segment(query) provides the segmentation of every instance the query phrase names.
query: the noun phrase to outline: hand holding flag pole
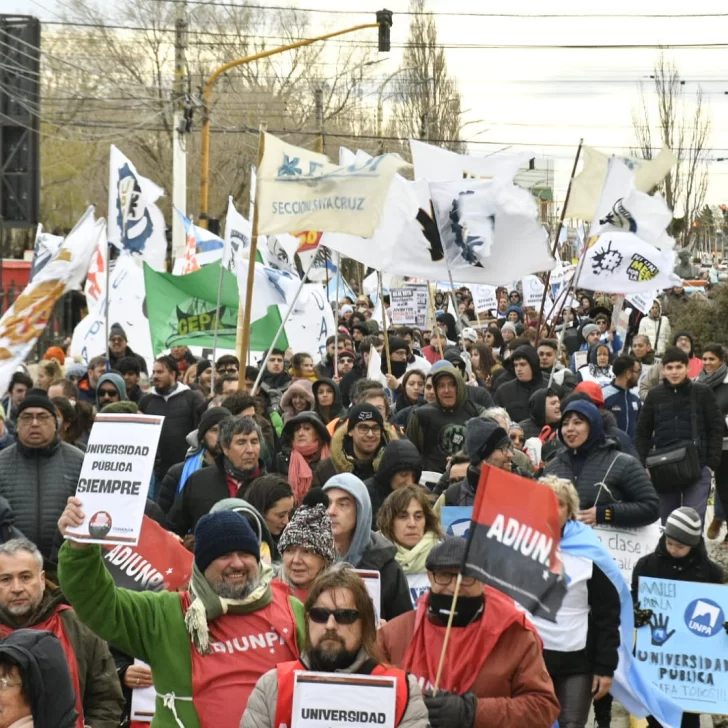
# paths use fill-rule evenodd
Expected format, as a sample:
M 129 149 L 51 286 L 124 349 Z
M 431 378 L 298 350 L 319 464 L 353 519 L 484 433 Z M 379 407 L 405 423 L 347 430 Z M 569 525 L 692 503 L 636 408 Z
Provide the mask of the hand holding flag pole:
M 457 575 L 455 588 L 453 596 L 452 604 L 449 615 L 437 672 L 433 690 L 433 696 L 437 695 L 444 665 L 445 658 L 453 623 L 454 616 L 456 612 L 457 600 L 459 595 L 459 591 L 462 583 L 462 574 L 460 570 Z
M 336 268 L 337 272 L 336 287 L 336 299 L 334 308 L 335 330 L 334 371 L 334 376 L 338 378 L 338 346 L 339 324 L 339 302 L 340 290 L 341 276 L 340 272 L 341 268 L 341 255 L 337 251 L 337 263 Z

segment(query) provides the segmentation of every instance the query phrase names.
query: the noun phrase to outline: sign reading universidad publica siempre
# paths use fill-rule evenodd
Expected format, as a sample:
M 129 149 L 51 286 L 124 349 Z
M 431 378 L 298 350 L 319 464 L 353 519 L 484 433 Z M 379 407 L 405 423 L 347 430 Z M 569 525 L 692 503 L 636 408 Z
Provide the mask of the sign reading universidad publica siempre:
M 639 596 L 641 608 L 652 610 L 653 614 L 650 624 L 638 629 L 635 656 L 640 672 L 688 713 L 728 714 L 728 638 L 724 626 L 728 612 L 728 586 L 640 577 Z
M 136 545 L 140 537 L 145 505 L 162 425 L 164 417 L 135 414 L 98 414 L 91 431 L 75 495 L 81 500 L 85 518 L 84 523 L 76 528 L 69 528 L 67 538 L 88 543 Z
M 397 678 L 391 676 L 347 675 L 340 673 L 324 673 L 297 671 L 294 677 L 294 686 L 291 728 L 362 728 L 374 726 L 385 728 L 395 728 L 395 718 Z

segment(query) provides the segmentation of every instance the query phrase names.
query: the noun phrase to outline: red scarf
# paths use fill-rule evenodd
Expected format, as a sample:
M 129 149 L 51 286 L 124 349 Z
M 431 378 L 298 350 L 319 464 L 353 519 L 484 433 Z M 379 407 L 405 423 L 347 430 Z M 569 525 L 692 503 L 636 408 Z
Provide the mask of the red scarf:
M 299 446 L 293 445 L 293 449 L 291 453 L 288 475 L 288 481 L 293 490 L 295 501 L 300 504 L 303 498 L 309 490 L 311 486 L 313 475 L 308 459 L 320 450 L 320 461 L 329 457 L 329 448 L 325 443 L 322 447 L 319 441 L 318 441 L 307 446 Z
M 26 628 L 37 630 L 49 631 L 57 637 L 60 642 L 66 657 L 76 697 L 76 709 L 78 713 L 76 728 L 84 728 L 84 721 L 80 682 L 78 671 L 78 665 L 74 649 L 65 631 L 61 617 L 61 612 L 72 608 L 66 605 L 58 605 L 50 617 L 43 622 L 32 625 Z M 14 631 L 5 625 L 0 625 L 0 634 L 4 638 Z
M 469 691 L 479 674 L 487 658 L 497 643 L 502 633 L 513 624 L 518 624 L 537 633 L 524 612 L 518 611 L 513 600 L 487 585 L 485 589 L 485 610 L 480 618 L 466 627 L 452 628 L 440 683 L 440 689 L 461 695 Z M 447 628 L 433 622 L 427 616 L 429 597 L 429 590 L 418 601 L 414 632 L 403 660 L 402 669 L 428 681 L 434 686 L 445 634 Z

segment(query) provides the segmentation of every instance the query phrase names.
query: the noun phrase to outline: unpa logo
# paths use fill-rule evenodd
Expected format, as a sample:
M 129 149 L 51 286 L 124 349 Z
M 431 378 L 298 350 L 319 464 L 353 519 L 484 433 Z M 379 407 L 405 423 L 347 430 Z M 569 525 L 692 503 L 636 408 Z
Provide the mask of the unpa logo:
M 684 617 L 686 625 L 691 632 L 699 636 L 708 637 L 712 637 L 723 629 L 724 613 L 721 607 L 714 601 L 707 599 L 698 599 L 691 602 L 687 607 L 685 611 Z

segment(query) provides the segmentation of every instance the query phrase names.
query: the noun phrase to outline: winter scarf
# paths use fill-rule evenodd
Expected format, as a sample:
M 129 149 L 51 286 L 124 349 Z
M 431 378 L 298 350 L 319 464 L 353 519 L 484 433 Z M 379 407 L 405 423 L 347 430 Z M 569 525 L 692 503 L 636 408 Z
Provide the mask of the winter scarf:
M 410 550 L 395 543 L 397 550 L 395 555 L 395 559 L 400 565 L 405 575 L 425 573 L 426 569 L 425 565 L 427 557 L 434 546 L 439 542 L 439 538 L 436 533 L 432 531 L 428 531 L 424 535 L 420 542 Z
M 218 596 L 195 563 L 189 588 L 191 603 L 185 615 L 185 624 L 195 648 L 203 655 L 210 653 L 208 623 L 225 614 L 248 614 L 263 608 L 272 602 L 273 594 L 270 584 L 274 574 L 273 569 L 267 564 L 260 562 L 260 582 L 251 594 L 241 600 L 223 598 Z
M 306 493 L 310 490 L 313 474 L 308 461 L 313 455 L 320 451 L 319 461 L 328 458 L 330 453 L 328 445 L 322 444 L 318 441 L 306 447 L 294 446 L 291 453 L 288 476 L 288 481 L 293 490 L 295 501 L 300 504 Z
M 263 473 L 259 462 L 254 470 L 248 471 L 237 468 L 232 463 L 225 455 L 224 457 L 224 465 L 225 473 L 234 480 L 240 482 L 245 482 L 254 478 Z
M 712 374 L 708 375 L 703 368 L 697 379 L 698 382 L 707 386 L 712 389 L 723 383 L 728 373 L 728 366 L 724 363 L 719 366 Z

